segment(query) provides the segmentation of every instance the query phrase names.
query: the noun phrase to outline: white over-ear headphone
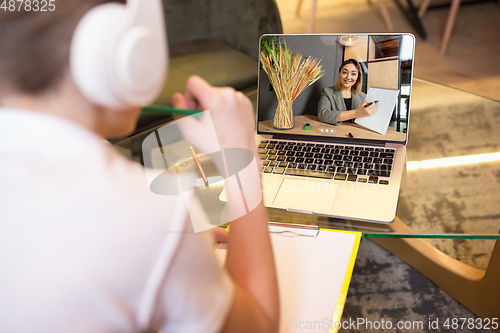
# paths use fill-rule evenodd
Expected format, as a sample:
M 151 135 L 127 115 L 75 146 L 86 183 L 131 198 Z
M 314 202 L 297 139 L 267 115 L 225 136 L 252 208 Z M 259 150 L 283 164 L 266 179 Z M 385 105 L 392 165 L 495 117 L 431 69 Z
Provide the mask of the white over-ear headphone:
M 108 3 L 94 7 L 79 22 L 73 36 L 70 53 L 70 69 L 74 80 L 84 96 L 92 102 L 110 108 L 119 109 L 129 106 L 141 106 L 152 102 L 160 92 L 163 86 L 168 67 L 168 46 L 161 0 L 128 0 L 126 5 L 115 3 Z

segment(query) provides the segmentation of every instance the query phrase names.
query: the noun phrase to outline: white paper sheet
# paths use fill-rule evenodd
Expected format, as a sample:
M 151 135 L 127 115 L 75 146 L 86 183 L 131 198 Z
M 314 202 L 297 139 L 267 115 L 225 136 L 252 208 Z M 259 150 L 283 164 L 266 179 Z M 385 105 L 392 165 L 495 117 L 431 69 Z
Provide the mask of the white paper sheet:
M 316 232 L 305 229 L 301 231 L 296 228 L 279 227 L 270 225 L 271 236 L 277 269 L 280 297 L 281 314 L 280 333 L 291 332 L 328 332 L 333 325 L 332 320 L 338 304 L 352 255 L 356 256 L 357 252 L 353 253 L 356 242 L 356 234 L 340 232 L 321 230 L 315 238 L 310 236 Z M 226 252 L 221 245 L 215 252 L 222 264 L 225 259 Z M 279 230 L 288 230 L 291 232 L 281 233 L 275 233 Z M 346 300 L 340 299 L 342 305 Z M 300 236 L 296 233 L 305 234 Z
M 370 116 L 366 117 L 356 118 L 354 122 L 383 135 L 386 134 L 393 111 L 396 104 L 399 93 L 399 90 L 370 87 L 367 94 L 366 99 L 368 101 L 379 101 L 375 104 L 377 111 Z

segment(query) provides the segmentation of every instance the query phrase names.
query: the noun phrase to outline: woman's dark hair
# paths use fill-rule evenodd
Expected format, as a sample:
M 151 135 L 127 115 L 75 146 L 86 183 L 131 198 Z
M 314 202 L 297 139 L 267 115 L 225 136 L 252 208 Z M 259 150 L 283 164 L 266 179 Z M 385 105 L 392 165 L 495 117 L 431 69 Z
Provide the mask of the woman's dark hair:
M 38 95 L 57 88 L 69 67 L 69 53 L 72 36 L 76 26 L 85 13 L 93 7 L 113 0 L 66 0 L 57 1 L 55 11 L 35 11 L 33 7 L 28 11 L 23 4 L 18 12 L 16 5 L 16 11 L 0 10 L 0 93 L 14 92 L 34 95 Z
M 358 76 L 356 82 L 353 86 L 355 93 L 360 93 L 362 88 L 363 83 L 363 79 L 362 70 L 360 63 L 356 60 L 351 58 L 352 59 L 348 59 L 343 62 L 342 63 L 339 68 L 339 74 L 343 68 L 344 67 L 348 64 L 352 64 L 357 68 L 358 72 Z M 340 74 L 335 85 L 335 89 L 337 89 L 341 88 L 340 79 Z

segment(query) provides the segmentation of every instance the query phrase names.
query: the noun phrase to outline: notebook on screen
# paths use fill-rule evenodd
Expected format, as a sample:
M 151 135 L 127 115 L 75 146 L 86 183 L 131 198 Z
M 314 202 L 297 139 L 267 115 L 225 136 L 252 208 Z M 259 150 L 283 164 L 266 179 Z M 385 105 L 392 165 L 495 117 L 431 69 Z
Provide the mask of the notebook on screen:
M 405 158 L 406 146 L 409 125 L 409 114 L 415 38 L 410 34 L 363 34 L 349 35 L 332 34 L 286 35 L 265 35 L 260 38 L 261 58 L 259 70 L 257 120 L 257 128 L 259 153 L 263 163 L 263 189 L 265 206 L 305 213 L 381 223 L 388 223 L 394 220 Z M 298 66 L 303 66 L 304 71 L 294 75 L 286 72 L 286 66 L 280 64 L 281 71 L 272 72 L 272 66 L 288 60 Z M 293 88 L 302 84 L 300 79 L 313 77 L 316 72 L 316 81 L 306 88 L 291 102 L 287 99 L 297 93 Z M 315 67 L 314 60 L 319 61 L 319 67 Z M 262 50 L 267 58 L 262 58 Z M 289 50 L 288 57 L 285 48 Z

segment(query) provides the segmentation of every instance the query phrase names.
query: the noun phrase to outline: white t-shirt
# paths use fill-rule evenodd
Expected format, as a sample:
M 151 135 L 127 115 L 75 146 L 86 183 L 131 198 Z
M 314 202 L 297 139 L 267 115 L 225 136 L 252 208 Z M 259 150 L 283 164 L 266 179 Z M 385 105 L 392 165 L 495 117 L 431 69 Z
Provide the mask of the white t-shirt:
M 210 234 L 194 234 L 187 212 L 185 199 L 179 196 L 160 196 L 150 192 L 143 167 L 126 159 L 95 134 L 78 125 L 60 118 L 31 111 L 0 108 L 0 332 L 129 332 L 161 330 L 165 332 L 214 332 L 220 329 L 228 313 L 233 295 L 233 285 L 226 271 L 220 268 L 213 253 L 213 245 Z M 199 205 L 194 199 L 190 204 Z

